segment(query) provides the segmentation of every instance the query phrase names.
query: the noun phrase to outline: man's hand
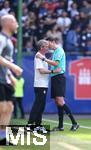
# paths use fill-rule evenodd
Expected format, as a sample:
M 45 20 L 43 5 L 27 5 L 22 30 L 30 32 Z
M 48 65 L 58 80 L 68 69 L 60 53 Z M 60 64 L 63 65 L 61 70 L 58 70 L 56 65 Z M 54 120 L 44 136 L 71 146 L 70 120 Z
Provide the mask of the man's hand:
M 36 56 L 36 58 L 40 58 L 41 59 L 45 58 L 45 56 L 39 53 L 37 53 Z
M 9 61 L 1 56 L 0 57 L 0 65 L 4 66 L 8 68 L 14 72 L 17 76 L 20 76 L 22 73 L 23 71 L 24 70 L 15 64 Z
M 58 68 L 55 70 L 53 70 L 53 73 L 60 73 L 61 69 L 62 68 Z

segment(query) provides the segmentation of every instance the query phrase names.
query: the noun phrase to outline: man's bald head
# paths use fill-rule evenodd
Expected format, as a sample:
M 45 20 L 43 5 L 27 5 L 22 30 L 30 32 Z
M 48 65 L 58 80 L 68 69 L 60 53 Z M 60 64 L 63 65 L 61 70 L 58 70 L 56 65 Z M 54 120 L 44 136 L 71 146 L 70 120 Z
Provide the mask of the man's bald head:
M 1 25 L 2 27 L 7 24 L 8 20 L 9 21 L 15 20 L 15 17 L 13 15 L 9 14 L 2 16 L 1 19 Z
M 6 31 L 6 32 L 10 33 L 10 35 L 16 32 L 18 27 L 18 24 L 16 19 L 12 14 L 8 14 L 1 17 L 1 24 L 2 30 Z

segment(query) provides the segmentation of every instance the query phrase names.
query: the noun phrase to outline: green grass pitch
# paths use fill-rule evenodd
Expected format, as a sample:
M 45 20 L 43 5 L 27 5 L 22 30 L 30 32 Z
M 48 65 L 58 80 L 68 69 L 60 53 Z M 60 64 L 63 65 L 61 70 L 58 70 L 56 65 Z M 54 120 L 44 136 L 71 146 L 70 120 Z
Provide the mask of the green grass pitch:
M 30 145 L 31 146 L 27 146 L 26 144 L 23 146 L 20 145 L 16 146 L 0 146 L 0 150 L 91 150 L 91 120 L 89 119 L 80 119 L 82 118 L 78 119 L 78 123 L 80 124 L 80 128 L 75 132 L 73 132 L 69 130 L 71 125 L 69 121 L 66 119 L 64 122 L 64 126 L 65 130 L 63 131 L 54 132 L 50 133 L 50 138 L 48 137 L 49 135 L 47 135 L 47 137 L 49 141 L 46 142 L 48 143 L 43 146 L 35 146 L 32 141 Z M 43 124 L 44 124 L 50 125 L 50 129 L 51 128 L 55 126 L 57 126 L 57 121 L 55 120 L 47 119 L 47 117 L 43 119 Z M 11 124 L 16 125 L 16 124 L 19 125 L 25 125 L 27 121 L 28 120 L 20 119 L 12 119 Z M 25 144 L 27 140 L 28 139 L 25 139 Z M 50 148 L 49 146 L 50 144 Z

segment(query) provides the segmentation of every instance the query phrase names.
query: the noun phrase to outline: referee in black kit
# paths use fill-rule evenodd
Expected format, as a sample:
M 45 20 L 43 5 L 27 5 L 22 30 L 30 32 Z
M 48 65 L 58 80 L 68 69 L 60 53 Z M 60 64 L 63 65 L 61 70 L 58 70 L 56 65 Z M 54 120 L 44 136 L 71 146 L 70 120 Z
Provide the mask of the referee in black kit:
M 64 76 L 65 72 L 66 64 L 65 53 L 62 47 L 59 46 L 57 42 L 58 42 L 58 38 L 54 37 L 48 37 L 46 40 L 48 41 L 49 49 L 50 49 L 54 51 L 53 53 L 52 60 L 45 58 L 43 55 L 37 54 L 37 58 L 39 58 L 44 61 L 48 63 L 50 66 L 51 64 L 51 73 L 52 71 L 51 78 L 51 98 L 54 98 L 58 109 L 59 123 L 58 127 L 56 127 L 52 130 L 55 131 L 63 131 L 64 129 L 63 124 L 63 122 L 64 110 L 70 119 L 72 123 L 72 125 L 70 129 L 72 131 L 76 131 L 79 127 L 79 123 L 78 125 L 72 114 L 69 108 L 65 102 L 64 97 L 65 99 L 65 93 L 66 81 L 65 74 Z M 61 69 L 60 72 L 54 74 L 54 70 L 56 69 L 59 68 Z

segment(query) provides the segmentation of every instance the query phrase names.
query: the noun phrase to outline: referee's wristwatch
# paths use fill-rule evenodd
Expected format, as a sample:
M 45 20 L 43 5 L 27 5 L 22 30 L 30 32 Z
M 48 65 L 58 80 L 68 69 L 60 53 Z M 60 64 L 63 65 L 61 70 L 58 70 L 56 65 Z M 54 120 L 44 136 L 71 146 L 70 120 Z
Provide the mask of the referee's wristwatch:
M 51 73 L 54 73 L 53 69 L 52 71 L 51 69 Z

